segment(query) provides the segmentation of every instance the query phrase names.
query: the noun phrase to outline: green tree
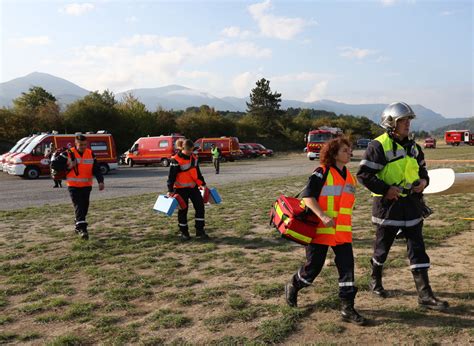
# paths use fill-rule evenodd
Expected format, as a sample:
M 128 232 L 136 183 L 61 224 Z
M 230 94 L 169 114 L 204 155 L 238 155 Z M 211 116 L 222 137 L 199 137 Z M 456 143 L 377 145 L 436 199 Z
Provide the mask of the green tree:
M 23 92 L 21 96 L 13 100 L 14 108 L 17 110 L 25 111 L 33 113 L 36 113 L 37 109 L 50 103 L 56 103 L 56 98 L 50 93 L 41 87 L 37 86 L 32 86 L 27 93 Z
M 179 132 L 183 134 L 188 138 L 194 140 L 198 138 L 205 137 L 232 136 L 236 134 L 235 125 L 231 120 L 224 117 L 213 109 L 206 105 L 202 105 L 197 112 L 195 108 L 190 109 L 190 112 L 186 112 L 177 119 L 176 123 Z
M 20 138 L 26 136 L 27 134 L 24 129 L 25 124 L 21 123 L 20 119 L 14 111 L 10 109 L 4 108 L 0 108 L 0 140 L 9 142 L 13 143 Z
M 272 92 L 270 86 L 270 81 L 263 78 L 256 82 L 256 87 L 251 90 L 250 97 L 250 102 L 247 102 L 247 111 L 257 122 L 261 136 L 265 137 L 274 136 L 276 133 L 278 127 L 277 122 L 282 113 L 280 109 L 281 98 L 281 94 L 277 92 Z
M 15 121 L 23 131 L 22 135 L 28 135 L 35 132 L 42 132 L 54 130 L 63 130 L 63 118 L 61 114 L 59 106 L 55 97 L 50 93 L 41 87 L 35 86 L 30 88 L 28 92 L 23 92 L 21 96 L 13 100 L 14 105 L 13 109 L 16 114 L 17 118 Z
M 175 113 L 161 109 L 158 109 L 154 114 L 157 125 L 157 133 L 166 135 L 167 134 L 178 132 L 177 119 L 177 115 Z
M 97 91 L 91 93 L 69 105 L 64 113 L 67 131 L 71 133 L 78 132 L 95 132 L 99 130 L 105 130 L 113 134 L 119 150 L 126 148 L 128 144 L 125 143 L 127 135 L 127 127 L 129 124 L 124 122 L 119 110 L 116 106 L 117 102 L 113 94 L 107 90 L 101 93 Z

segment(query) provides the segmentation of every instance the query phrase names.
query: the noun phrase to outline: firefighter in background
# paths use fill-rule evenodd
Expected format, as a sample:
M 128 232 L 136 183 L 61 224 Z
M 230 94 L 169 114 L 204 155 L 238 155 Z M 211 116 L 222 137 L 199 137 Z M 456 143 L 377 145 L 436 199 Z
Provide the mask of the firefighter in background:
M 211 151 L 212 159 L 215 170 L 215 174 L 219 174 L 220 166 L 221 154 L 221 150 L 214 144 L 212 144 L 211 147 Z
M 387 131 L 370 143 L 361 162 L 357 176 L 358 180 L 373 193 L 372 223 L 376 225 L 376 235 L 373 254 L 371 261 L 372 269 L 370 288 L 375 295 L 384 298 L 388 297 L 388 293 L 382 285 L 382 276 L 383 266 L 396 236 L 399 230 L 406 240 L 411 270 L 419 296 L 418 301 L 419 305 L 431 309 L 442 310 L 448 307 L 448 303 L 435 298 L 429 283 L 428 270 L 431 261 L 426 252 L 422 232 L 423 218 L 429 215 L 429 209 L 424 204 L 422 198 L 422 192 L 429 183 L 429 179 L 421 147 L 409 139 L 410 121 L 416 117 L 413 111 L 407 103 L 397 102 L 391 104 L 383 111 L 381 119 L 381 126 Z
M 44 157 L 50 161 L 53 157 L 53 156 L 57 149 L 56 148 L 54 144 L 51 144 L 51 147 L 46 149 L 45 152 Z M 62 180 L 60 179 L 56 179 L 52 176 L 54 175 L 52 173 L 51 176 L 54 182 L 54 184 L 53 188 L 62 188 Z
M 195 210 L 195 223 L 196 237 L 200 239 L 207 239 L 209 238 L 204 229 L 205 223 L 205 215 L 204 202 L 199 187 L 205 187 L 205 182 L 200 170 L 197 156 L 193 153 L 194 145 L 192 141 L 188 139 L 183 141 L 177 141 L 176 146 L 179 152 L 171 158 L 169 175 L 167 183 L 168 187 L 168 196 L 172 196 L 173 192 L 179 194 L 188 206 L 188 201 L 190 198 Z M 182 240 L 191 240 L 187 220 L 188 208 L 178 210 L 178 220 L 179 228 Z
M 321 150 L 320 155 L 321 166 L 316 169 L 310 177 L 306 186 L 300 195 L 306 207 L 319 217 L 321 221 L 316 230 L 316 236 L 306 248 L 306 263 L 293 276 L 291 281 L 285 285 L 285 293 L 287 304 L 292 307 L 297 307 L 297 295 L 299 290 L 312 284 L 323 268 L 329 246 L 331 246 L 335 254 L 335 262 L 339 275 L 339 297 L 341 301 L 341 315 L 343 320 L 360 325 L 365 325 L 367 320 L 354 309 L 354 301 L 357 291 L 354 274 L 354 259 L 352 245 L 352 225 L 351 218 L 355 197 L 355 191 L 356 181 L 345 165 L 351 160 L 351 144 L 347 138 L 339 137 L 328 141 Z
M 75 231 L 81 238 L 85 240 L 89 239 L 86 218 L 88 212 L 90 195 L 93 183 L 93 176 L 95 176 L 99 185 L 99 191 L 105 190 L 104 179 L 101 173 L 99 166 L 91 149 L 87 148 L 87 140 L 86 136 L 80 134 L 75 136 L 75 147 L 71 148 L 68 154 L 68 168 L 70 169 L 66 176 L 66 181 L 68 188 L 75 210 Z

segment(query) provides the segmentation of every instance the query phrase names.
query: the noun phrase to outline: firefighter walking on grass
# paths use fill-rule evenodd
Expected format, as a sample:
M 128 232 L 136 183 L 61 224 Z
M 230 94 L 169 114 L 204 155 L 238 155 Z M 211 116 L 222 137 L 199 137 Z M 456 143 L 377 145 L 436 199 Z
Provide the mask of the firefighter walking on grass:
M 365 325 L 368 321 L 354 309 L 354 302 L 357 291 L 355 284 L 354 267 L 354 260 L 352 244 L 352 224 L 351 217 L 355 199 L 355 179 L 345 165 L 351 160 L 351 144 L 347 139 L 340 137 L 326 143 L 321 150 L 320 157 L 321 167 L 317 168 L 309 179 L 307 185 L 300 195 L 303 199 L 304 205 L 317 215 L 321 221 L 316 229 L 316 234 L 311 243 L 306 246 L 306 263 L 293 276 L 291 280 L 285 287 L 286 302 L 289 306 L 296 307 L 298 291 L 312 284 L 323 268 L 329 246 L 331 246 L 335 254 L 335 261 L 339 274 L 339 297 L 341 301 L 341 315 L 344 321 L 350 322 L 360 325 Z
M 430 211 L 423 202 L 422 192 L 429 182 L 423 153 L 420 146 L 408 138 L 411 120 L 416 117 L 409 104 L 398 102 L 389 105 L 382 113 L 381 126 L 387 131 L 370 143 L 361 162 L 357 176 L 358 180 L 371 191 L 373 196 L 372 217 L 372 223 L 376 225 L 376 235 L 371 263 L 372 268 L 370 288 L 374 294 L 382 298 L 390 296 L 382 284 L 382 275 L 383 267 L 395 238 L 400 231 L 406 240 L 410 267 L 418 294 L 418 302 L 420 306 L 432 309 L 442 310 L 448 307 L 448 303 L 435 298 L 429 283 L 428 270 L 430 266 L 430 259 L 426 252 L 422 233 L 423 223 L 423 218 L 428 216 Z
M 86 136 L 80 134 L 75 136 L 75 147 L 71 148 L 68 154 L 68 165 L 69 171 L 66 176 L 66 182 L 68 187 L 68 191 L 71 197 L 75 211 L 75 231 L 82 239 L 87 240 L 89 237 L 87 227 L 86 217 L 88 212 L 90 195 L 93 183 L 93 176 L 95 176 L 99 185 L 99 191 L 104 190 L 104 180 L 94 154 L 91 149 L 87 148 L 87 140 Z
M 191 239 L 187 220 L 188 204 L 190 198 L 195 210 L 195 221 L 196 237 L 200 239 L 207 239 L 209 238 L 204 229 L 205 223 L 205 213 L 204 202 L 199 187 L 205 187 L 205 182 L 200 170 L 198 163 L 198 157 L 193 153 L 194 145 L 192 141 L 188 139 L 186 140 L 178 140 L 176 143 L 178 153 L 172 157 L 167 184 L 168 186 L 168 197 L 175 193 L 179 194 L 187 205 L 187 208 L 178 210 L 178 221 L 181 238 L 186 241 Z

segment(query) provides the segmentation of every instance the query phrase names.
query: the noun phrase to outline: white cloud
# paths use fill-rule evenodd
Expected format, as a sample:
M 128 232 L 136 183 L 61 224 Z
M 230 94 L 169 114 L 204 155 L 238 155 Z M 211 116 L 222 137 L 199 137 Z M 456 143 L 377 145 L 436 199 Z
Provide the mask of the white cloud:
M 280 82 L 284 83 L 298 81 L 313 81 L 320 80 L 326 78 L 331 78 L 334 76 L 327 74 L 316 73 L 310 72 L 301 72 L 299 73 L 288 74 L 282 75 L 274 76 L 270 78 L 271 81 Z
M 311 25 L 318 24 L 314 21 L 296 17 L 294 18 L 279 16 L 269 13 L 273 8 L 270 0 L 263 1 L 265 2 L 253 4 L 248 6 L 248 10 L 253 18 L 258 24 L 261 34 L 267 37 L 276 38 L 284 40 L 290 40 L 298 34 L 303 31 L 304 28 Z
M 250 91 L 255 85 L 256 81 L 261 77 L 260 75 L 252 72 L 244 72 L 234 77 L 232 84 L 236 96 L 240 97 L 244 97 L 249 95 Z
M 386 62 L 391 60 L 392 59 L 386 56 L 380 56 L 374 61 L 377 63 L 381 63 Z
M 381 2 L 383 6 L 388 6 L 386 7 L 394 5 L 396 2 L 396 0 L 382 0 L 379 2 Z
M 80 70 L 73 78 L 79 81 L 87 88 L 92 90 L 103 88 L 109 88 L 113 90 L 123 90 L 123 88 L 144 87 L 154 87 L 158 85 L 181 82 L 188 85 L 187 81 L 194 81 L 195 85 L 207 85 L 219 90 L 218 85 L 225 85 L 226 81 L 221 81 L 219 77 L 207 72 L 200 71 L 194 67 L 219 59 L 229 57 L 238 57 L 255 59 L 270 57 L 272 53 L 270 49 L 262 48 L 251 42 L 244 41 L 232 42 L 225 40 L 214 41 L 198 46 L 185 37 L 169 37 L 154 35 L 135 35 L 120 40 L 115 44 L 104 46 L 85 46 L 76 48 L 71 56 L 62 58 L 60 63 L 64 69 L 73 74 Z M 231 87 L 227 82 L 227 88 Z
M 65 6 L 60 9 L 60 12 L 63 13 L 70 15 L 76 16 L 80 16 L 88 12 L 93 10 L 96 6 L 90 3 L 73 3 Z
M 51 43 L 51 39 L 47 36 L 43 35 L 44 36 L 33 36 L 27 37 L 13 38 L 9 40 L 9 42 L 15 45 L 20 46 L 41 46 L 48 45 Z
M 313 102 L 323 98 L 326 92 L 328 84 L 328 80 L 324 80 L 315 84 L 309 93 L 309 95 L 303 100 L 306 102 Z
M 172 52 L 176 52 L 183 55 L 191 56 L 200 61 L 207 61 L 218 57 L 231 56 L 262 58 L 271 57 L 272 51 L 266 48 L 262 48 L 251 42 L 244 41 L 242 42 L 229 42 L 225 40 L 214 41 L 202 46 L 197 46 L 193 44 L 185 37 L 163 37 L 155 35 L 135 35 L 119 42 L 119 44 L 130 47 L 140 45 L 147 47 L 161 48 L 165 51 Z
M 129 47 L 141 45 L 146 47 L 150 47 L 159 45 L 159 43 L 160 37 L 156 35 L 133 35 L 135 36 L 128 37 L 123 39 L 118 42 L 118 45 L 128 46 Z
M 404 3 L 409 4 L 407 5 L 412 5 L 417 3 L 417 0 L 379 0 L 382 5 L 382 6 L 386 7 L 390 7 L 395 5 L 395 4 L 403 2 Z
M 448 10 L 441 12 L 440 15 L 443 16 L 450 16 L 455 14 L 455 11 L 449 10 Z
M 215 75 L 207 71 L 198 71 L 200 70 L 186 71 L 183 70 L 178 72 L 177 76 L 181 78 L 189 78 L 194 79 L 209 78 L 214 77 Z
M 128 16 L 130 17 L 126 17 L 125 20 L 126 23 L 134 23 L 138 21 L 138 18 L 135 16 Z
M 225 36 L 231 38 L 237 38 L 244 39 L 248 38 L 252 36 L 251 32 L 247 30 L 242 30 L 240 27 L 236 26 L 231 26 L 223 29 L 221 33 Z
M 356 58 L 357 59 L 363 59 L 370 55 L 377 53 L 377 51 L 375 50 L 350 47 L 339 47 L 339 50 L 341 50 L 340 56 L 352 59 Z

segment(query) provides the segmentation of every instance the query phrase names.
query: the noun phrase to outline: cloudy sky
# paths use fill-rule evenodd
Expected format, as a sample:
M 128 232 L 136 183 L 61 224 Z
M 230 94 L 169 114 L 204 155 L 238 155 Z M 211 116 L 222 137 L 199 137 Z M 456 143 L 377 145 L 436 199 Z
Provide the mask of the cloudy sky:
M 474 115 L 473 68 L 473 1 L 384 0 L 380 1 L 205 1 L 93 1 L 85 2 L 0 0 L 1 22 L 1 52 L 0 83 L 36 71 L 49 73 L 69 80 L 89 90 L 109 89 L 115 92 L 141 87 L 156 87 L 172 84 L 178 84 L 208 92 L 216 96 L 247 96 L 258 78 L 264 77 L 270 80 L 272 89 L 281 92 L 284 98 L 308 101 L 327 99 L 349 103 L 386 103 L 398 100 L 421 104 L 449 117 Z

